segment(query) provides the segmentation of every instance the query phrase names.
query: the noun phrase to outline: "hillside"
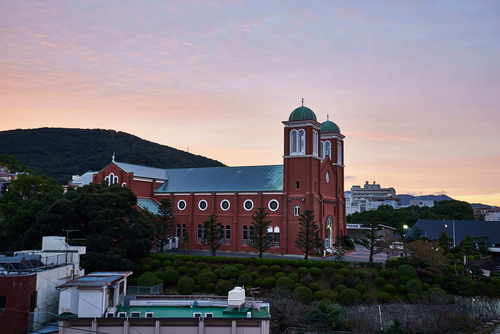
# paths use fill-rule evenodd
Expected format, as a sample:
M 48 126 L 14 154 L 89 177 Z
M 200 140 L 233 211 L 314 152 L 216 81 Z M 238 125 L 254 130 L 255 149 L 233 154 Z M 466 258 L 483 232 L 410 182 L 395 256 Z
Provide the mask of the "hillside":
M 218 161 L 148 141 L 127 133 L 112 130 L 94 129 L 45 128 L 36 129 L 0 131 L 0 154 L 13 155 L 23 164 L 34 170 L 37 174 L 44 174 L 53 178 L 62 184 L 66 184 L 70 180 L 72 175 L 82 174 L 90 170 L 97 172 L 111 162 L 111 158 L 114 151 L 117 161 L 162 168 L 215 167 L 224 165 Z

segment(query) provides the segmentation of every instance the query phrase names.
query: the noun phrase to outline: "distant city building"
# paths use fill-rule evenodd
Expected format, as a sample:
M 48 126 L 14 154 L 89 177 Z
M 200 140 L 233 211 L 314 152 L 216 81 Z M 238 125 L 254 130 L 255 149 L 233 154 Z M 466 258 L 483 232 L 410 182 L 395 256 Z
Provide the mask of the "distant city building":
M 431 207 L 435 206 L 434 205 L 435 200 L 426 200 L 418 199 L 414 199 L 409 201 L 409 206 Z
M 38 330 L 45 323 L 56 315 L 58 311 L 59 293 L 55 287 L 61 284 L 74 279 L 84 274 L 84 270 L 80 268 L 80 255 L 85 254 L 87 248 L 70 246 L 66 243 L 64 237 L 50 237 L 43 237 L 42 250 L 26 250 L 15 252 L 13 256 L 0 255 L 0 323 L 1 333 L 26 333 Z
M 401 199 L 396 196 L 396 192 L 394 188 L 383 188 L 374 181 L 371 185 L 367 180 L 363 187 L 356 185 L 352 186 L 351 191 L 346 193 L 346 214 L 351 214 L 357 212 L 362 212 L 368 210 L 375 210 L 382 205 L 388 205 L 397 208 L 401 205 Z
M 16 175 L 9 172 L 9 171 L 6 167 L 0 166 L 0 197 L 6 192 L 8 187 L 13 179 L 15 179 Z
M 498 207 L 484 206 L 473 207 L 474 215 L 475 219 L 478 220 L 482 218 L 480 217 L 484 217 L 483 220 L 486 221 L 500 221 L 500 208 Z

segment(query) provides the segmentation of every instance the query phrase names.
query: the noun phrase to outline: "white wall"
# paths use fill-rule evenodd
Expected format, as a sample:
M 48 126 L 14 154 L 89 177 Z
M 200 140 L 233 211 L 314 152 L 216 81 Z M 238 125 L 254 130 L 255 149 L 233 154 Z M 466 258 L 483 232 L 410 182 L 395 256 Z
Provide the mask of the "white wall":
M 103 309 L 104 305 L 105 293 L 101 290 L 80 290 L 78 306 L 78 317 L 102 317 L 105 310 Z

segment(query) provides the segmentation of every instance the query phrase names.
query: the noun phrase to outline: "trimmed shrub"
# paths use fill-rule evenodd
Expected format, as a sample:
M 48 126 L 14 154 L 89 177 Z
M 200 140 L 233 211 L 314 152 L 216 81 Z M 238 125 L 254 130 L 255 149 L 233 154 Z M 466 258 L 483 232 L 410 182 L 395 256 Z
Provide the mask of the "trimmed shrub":
M 196 292 L 200 292 L 201 290 L 201 286 L 199 285 L 195 285 L 194 291 L 195 290 Z
M 363 294 L 367 289 L 365 285 L 361 284 L 357 284 L 355 287 L 356 290 Z
M 379 276 L 380 277 L 375 277 L 374 282 L 377 284 L 381 285 L 385 285 L 386 283 L 385 279 L 384 278 Z
M 210 283 L 216 283 L 217 279 L 217 276 L 212 272 L 204 272 L 198 276 L 198 280 L 197 281 L 200 286 L 204 288 Z
M 309 303 L 313 301 L 313 292 L 307 287 L 303 286 L 300 286 L 295 289 L 294 290 L 292 294 L 293 298 L 299 299 L 307 303 Z
M 338 301 L 339 299 L 339 293 L 332 293 L 327 297 L 331 300 L 334 301 Z
M 236 285 L 237 281 L 237 279 L 229 279 L 229 283 L 230 282 L 234 285 Z
M 169 270 L 174 270 L 176 269 L 172 266 L 168 266 L 166 267 L 165 267 L 164 271 Z
M 297 271 L 298 274 L 301 275 L 305 275 L 309 273 L 309 271 L 307 267 L 299 267 Z
M 176 269 L 180 275 L 185 275 L 187 271 L 187 268 L 183 266 L 179 266 L 181 267 L 177 267 L 177 269 Z
M 274 287 L 276 283 L 276 279 L 272 277 L 267 277 L 269 278 L 264 279 L 263 284 L 264 287 L 268 288 L 272 288 Z
M 350 272 L 349 271 L 347 268 L 341 268 L 338 273 L 341 275 L 345 276 L 349 275 Z
M 431 287 L 428 283 L 422 283 L 422 286 L 424 291 L 428 291 Z
M 179 279 L 180 275 L 177 271 L 172 269 L 173 270 L 167 270 L 162 273 L 161 278 L 164 282 L 166 284 L 170 284 L 172 285 L 177 283 Z
M 339 284 L 336 288 L 336 290 L 340 293 L 348 288 L 347 287 L 347 286 L 341 284 L 340 286 Z
M 241 271 L 245 269 L 245 266 L 242 264 L 238 263 L 234 265 L 234 267 Z
M 295 283 L 294 286 L 293 290 L 294 290 L 298 287 L 302 286 L 303 285 L 299 283 Z
M 396 270 L 391 270 L 391 277 L 396 278 L 398 278 L 400 276 L 400 272 Z
M 185 265 L 187 268 L 191 268 L 195 266 L 194 262 L 192 261 L 187 261 L 186 263 L 185 261 Z
M 363 297 L 362 295 L 364 301 L 367 302 L 372 302 L 373 300 L 373 296 L 370 294 L 369 293 L 365 293 L 364 295 L 363 293 Z
M 194 280 L 193 279 L 188 277 L 183 277 L 185 278 L 181 278 L 177 283 L 177 289 L 181 295 L 187 295 L 191 294 L 194 290 L 195 285 L 196 285 Z
M 325 278 L 329 278 L 333 276 L 335 273 L 335 269 L 334 269 L 331 267 L 326 267 L 322 269 L 322 273 Z M 325 263 L 327 263 L 326 261 Z
M 355 286 L 360 280 L 359 278 L 357 279 L 354 275 L 350 274 L 346 276 L 344 284 L 345 285 L 349 288 L 354 288 Z
M 141 269 L 142 269 L 143 272 L 150 272 L 152 268 L 151 267 L 150 265 L 146 264 L 144 265 L 143 265 Z
M 438 276 L 434 276 L 433 279 L 434 284 L 438 284 L 438 285 L 442 286 L 443 282 L 444 284 L 444 279 L 442 277 Z
M 261 279 L 255 279 L 253 285 L 253 286 L 257 287 L 261 287 L 262 286 L 262 282 Z
M 398 267 L 398 270 L 402 276 L 403 275 L 408 276 L 408 277 L 413 278 L 417 277 L 417 273 L 415 268 L 412 266 L 407 264 L 403 264 Z
M 405 285 L 408 292 L 409 293 L 419 294 L 423 291 L 423 287 L 421 283 L 416 279 L 410 279 Z
M 156 285 L 156 281 L 158 280 L 158 277 L 153 273 L 149 271 L 144 273 L 138 278 L 137 285 L 140 286 L 152 286 Z
M 295 282 L 290 278 L 288 277 L 280 277 L 282 278 L 278 278 L 275 284 L 276 289 L 277 288 L 280 288 L 286 290 L 293 290 Z
M 331 277 L 330 282 L 329 282 L 331 287 L 335 287 L 339 285 L 340 284 L 344 284 L 345 282 L 345 276 L 340 274 L 336 274 Z
M 447 295 L 445 291 L 440 288 L 429 288 L 431 289 L 427 290 L 428 295 L 430 299 L 437 297 L 445 296 Z
M 346 289 L 341 292 L 340 291 L 339 299 L 342 304 L 347 305 L 354 305 L 359 303 L 362 299 L 360 292 L 354 289 Z
M 258 268 L 258 272 L 262 274 L 265 273 L 267 273 L 269 269 L 270 268 L 266 265 L 260 265 Z
M 162 265 L 166 267 L 168 266 L 172 266 L 173 265 L 172 261 L 168 260 L 164 260 L 166 261 L 163 261 Z
M 365 272 L 361 270 L 357 269 L 359 270 L 354 270 L 352 273 L 352 275 L 361 279 L 363 279 L 365 276 Z
M 391 298 L 392 298 L 390 294 L 386 292 L 380 292 L 376 295 L 376 299 L 380 302 L 385 303 L 391 300 Z
M 412 293 L 408 293 L 407 296 L 408 300 L 411 301 L 415 301 L 420 299 L 420 295 L 418 294 Z
M 206 269 L 207 267 L 207 265 L 203 262 L 199 262 L 195 265 L 201 270 Z
M 221 278 L 221 271 L 220 269 L 216 269 L 212 271 L 217 277 L 217 278 Z
M 399 278 L 399 279 L 402 284 L 406 284 L 411 278 L 410 277 L 405 275 L 401 275 Z
M 406 291 L 406 286 L 402 284 L 401 283 L 398 287 L 398 292 L 403 293 L 407 292 Z
M 393 286 L 394 285 L 388 284 L 384 286 L 383 291 L 384 292 L 389 293 L 391 295 L 395 295 L 397 291 L 395 287 Z
M 154 273 L 157 277 L 158 278 L 160 279 L 161 278 L 162 272 L 156 272 Z
M 159 266 L 161 262 L 159 260 L 155 259 L 156 260 L 152 260 L 149 264 L 152 268 Z
M 222 280 L 221 282 L 217 283 L 217 285 L 215 287 L 215 293 L 220 296 L 227 296 L 229 291 L 233 289 L 234 287 L 233 283 L 229 282 L 231 281 Z
M 311 291 L 315 292 L 319 290 L 319 285 L 316 283 L 310 283 L 308 287 L 312 290 Z
M 240 273 L 240 270 L 233 266 L 228 266 L 221 270 L 221 278 L 225 280 L 233 279 L 237 279 Z
M 252 285 L 254 280 L 253 279 L 251 275 L 246 273 L 241 275 L 240 275 L 237 280 L 237 284 L 240 286 L 247 286 Z
M 139 264 L 134 264 L 134 268 L 133 271 L 136 272 L 140 271 L 141 269 L 141 265 Z
M 282 270 L 280 266 L 278 265 L 272 265 L 269 269 L 269 270 L 271 274 L 275 274 L 281 271 Z
M 278 279 L 282 277 L 287 277 L 287 276 L 286 274 L 282 272 L 279 272 L 275 274 L 274 277 L 276 279 Z
M 250 272 L 250 276 L 254 279 L 258 278 L 259 276 L 260 275 L 256 272 Z
M 298 283 L 300 278 L 298 274 L 294 273 L 291 273 L 287 276 L 290 278 L 296 283 Z
M 325 293 L 321 291 L 316 291 L 314 294 L 315 299 L 319 301 L 320 300 L 324 299 L 325 297 Z
M 390 271 L 386 269 L 383 269 L 379 271 L 379 276 L 384 277 L 382 278 L 386 279 L 388 278 L 392 276 L 391 275 Z
M 322 272 L 320 268 L 316 267 L 313 267 L 309 269 L 309 273 L 314 276 L 316 277 L 320 277 L 322 274 Z
M 187 271 L 187 276 L 192 277 L 197 276 L 198 274 L 198 269 L 196 268 L 189 268 Z

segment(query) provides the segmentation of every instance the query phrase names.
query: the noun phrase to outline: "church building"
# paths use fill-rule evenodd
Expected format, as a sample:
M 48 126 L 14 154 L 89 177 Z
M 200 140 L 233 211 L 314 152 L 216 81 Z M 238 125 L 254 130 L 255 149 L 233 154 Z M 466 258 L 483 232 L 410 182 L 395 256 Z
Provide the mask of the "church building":
M 109 184 L 119 184 L 130 188 L 138 198 L 138 206 L 156 213 L 161 200 L 168 197 L 171 201 L 173 212 L 173 226 L 172 235 L 181 238 L 188 231 L 190 238 L 190 249 L 209 249 L 202 244 L 202 224 L 211 213 L 217 215 L 217 219 L 223 226 L 224 232 L 220 251 L 256 252 L 250 245 L 251 226 L 253 221 L 251 217 L 261 206 L 269 213 L 267 219 L 272 221 L 268 234 L 273 246 L 266 253 L 289 254 L 302 254 L 295 244 L 299 228 L 299 214 L 307 210 L 313 210 L 325 248 L 330 248 L 335 241 L 335 237 L 346 234 L 344 183 L 344 137 L 336 124 L 329 120 L 319 123 L 314 112 L 303 105 L 292 111 L 287 121 L 283 121 L 284 127 L 284 144 L 283 165 L 170 169 L 155 168 L 113 161 L 100 172 L 93 174 L 93 182 L 107 180 Z

